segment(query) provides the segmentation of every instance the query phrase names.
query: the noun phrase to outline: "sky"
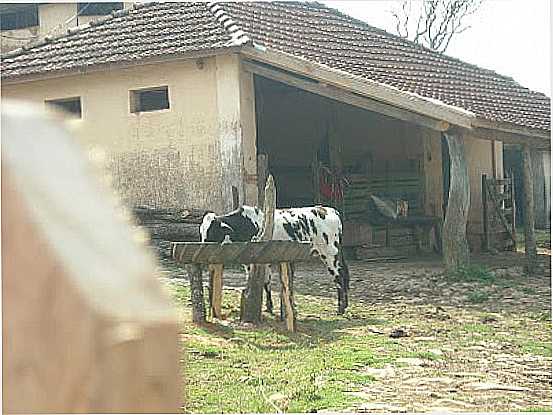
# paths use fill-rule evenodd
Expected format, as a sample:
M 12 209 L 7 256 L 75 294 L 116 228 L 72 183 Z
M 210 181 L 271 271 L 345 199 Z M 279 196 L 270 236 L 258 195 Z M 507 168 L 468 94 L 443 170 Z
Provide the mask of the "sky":
M 446 54 L 511 77 L 524 86 L 551 96 L 551 19 L 550 0 L 485 0 L 476 14 L 467 20 L 471 28 L 453 38 L 447 50 Z M 395 21 L 388 11 L 402 3 L 396 0 L 358 0 L 356 1 L 321 1 L 328 6 L 338 9 L 342 12 L 385 30 L 394 33 Z

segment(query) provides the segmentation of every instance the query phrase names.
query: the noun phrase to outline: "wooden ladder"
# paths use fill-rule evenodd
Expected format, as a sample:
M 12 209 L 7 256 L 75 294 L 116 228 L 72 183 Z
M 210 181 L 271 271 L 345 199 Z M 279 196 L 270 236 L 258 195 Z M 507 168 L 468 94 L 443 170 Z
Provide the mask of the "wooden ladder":
M 496 246 L 500 245 L 502 249 L 507 248 L 516 251 L 515 194 L 513 173 L 509 172 L 504 179 L 488 178 L 486 174 L 482 175 L 482 196 L 484 239 L 485 250 L 489 251 Z M 507 244 L 501 245 L 504 240 Z

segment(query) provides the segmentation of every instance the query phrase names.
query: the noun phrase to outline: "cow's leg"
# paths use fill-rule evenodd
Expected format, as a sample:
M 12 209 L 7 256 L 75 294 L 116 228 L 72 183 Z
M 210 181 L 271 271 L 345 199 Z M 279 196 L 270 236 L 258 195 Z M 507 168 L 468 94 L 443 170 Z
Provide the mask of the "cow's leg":
M 273 314 L 273 305 L 271 291 L 271 268 L 267 267 L 265 276 L 266 276 L 264 287 L 264 288 L 266 295 L 266 311 L 270 313 L 271 314 Z
M 338 314 L 343 314 L 348 306 L 349 275 L 349 271 L 343 257 L 341 250 L 336 249 L 329 252 L 328 256 L 322 254 L 321 258 L 325 263 L 329 272 L 333 278 L 337 289 L 338 299 Z

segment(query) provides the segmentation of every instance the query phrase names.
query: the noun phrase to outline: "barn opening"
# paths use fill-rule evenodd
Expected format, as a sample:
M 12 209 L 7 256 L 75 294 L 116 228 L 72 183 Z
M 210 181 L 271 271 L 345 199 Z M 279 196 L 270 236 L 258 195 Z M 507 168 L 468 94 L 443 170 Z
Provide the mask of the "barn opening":
M 403 251 L 416 249 L 421 244 L 420 229 L 434 229 L 443 217 L 443 191 L 442 154 L 440 133 L 411 123 L 329 98 L 256 74 L 254 78 L 256 107 L 257 153 L 267 155 L 269 171 L 273 174 L 277 188 L 277 207 L 282 208 L 320 204 L 329 205 L 339 209 L 345 222 L 344 241 L 347 246 L 378 248 L 396 248 Z M 424 243 L 437 245 L 436 237 L 427 232 L 426 239 L 435 238 Z

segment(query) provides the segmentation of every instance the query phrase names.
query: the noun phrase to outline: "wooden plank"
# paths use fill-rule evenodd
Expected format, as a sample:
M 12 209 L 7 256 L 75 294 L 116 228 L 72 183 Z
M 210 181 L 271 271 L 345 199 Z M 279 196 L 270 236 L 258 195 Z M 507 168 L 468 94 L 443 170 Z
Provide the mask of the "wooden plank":
M 450 125 L 446 122 L 438 119 L 425 116 L 409 110 L 380 101 L 327 84 L 322 84 L 316 81 L 307 80 L 296 76 L 291 73 L 282 71 L 276 68 L 272 68 L 255 63 L 252 61 L 245 61 L 243 64 L 244 69 L 261 76 L 271 79 L 341 102 L 374 112 L 432 129 L 440 131 L 445 131 Z
M 291 270 L 290 264 L 284 262 L 280 264 L 281 294 L 281 300 L 284 305 L 284 317 L 286 325 L 287 330 L 294 332 L 296 329 L 296 316 L 293 299 L 292 292 L 292 280 L 293 276 Z
M 95 170 L 74 137 L 42 115 L 42 110 L 2 103 L 1 219 L 2 249 L 2 410 L 7 413 L 176 413 L 182 402 L 177 320 L 170 300 L 155 277 L 155 265 L 145 246 L 139 242 L 145 236 L 124 220 L 109 188 L 91 173 Z
M 424 118 L 443 120 L 453 124 L 469 128 L 471 127 L 471 121 L 474 117 L 458 110 L 437 105 L 424 98 L 415 97 L 411 94 L 407 94 L 389 86 L 336 71 L 303 59 L 274 51 L 259 51 L 252 47 L 243 48 L 241 53 L 251 59 L 285 69 L 341 89 L 358 94 L 363 97 L 369 97 L 380 102 L 412 112 Z M 442 131 L 447 130 L 448 126 L 445 122 L 438 121 L 431 124 L 435 130 Z M 249 68 L 254 72 L 256 68 Z
M 511 224 L 512 225 L 511 236 L 513 243 L 512 250 L 516 252 L 517 248 L 516 227 L 516 219 L 515 184 L 515 180 L 514 175 L 512 170 L 508 173 L 511 179 L 510 194 L 511 199 L 510 200 L 510 205 L 512 209 Z
M 211 314 L 213 318 L 222 319 L 222 300 L 223 278 L 223 264 L 212 264 L 209 266 L 210 278 L 210 296 Z
M 494 140 L 509 144 L 529 145 L 534 148 L 547 150 L 551 148 L 551 140 L 547 133 L 542 131 L 535 132 L 529 131 L 524 131 L 524 133 L 518 133 L 494 129 L 495 127 L 490 126 L 490 128 L 475 127 L 468 129 L 463 129 L 464 133 L 468 134 L 475 138 L 486 140 Z
M 173 243 L 173 257 L 179 264 L 184 265 L 190 263 L 212 264 L 212 263 L 235 264 L 269 264 L 276 261 L 280 262 L 285 261 L 302 261 L 310 258 L 311 244 L 307 242 L 285 241 L 256 241 L 252 242 L 236 242 L 224 244 L 209 242 L 183 242 Z
M 526 144 L 523 148 L 523 169 L 524 203 L 524 221 L 525 243 L 525 248 L 526 262 L 525 269 L 528 274 L 533 275 L 537 270 L 537 250 L 535 234 L 534 201 L 531 151 L 529 146 Z
M 487 175 L 483 173 L 482 178 L 482 185 L 481 189 L 482 195 L 483 219 L 484 247 L 486 251 L 490 251 L 490 237 L 488 205 L 488 194 Z

